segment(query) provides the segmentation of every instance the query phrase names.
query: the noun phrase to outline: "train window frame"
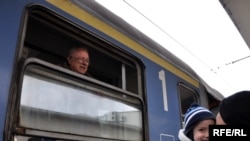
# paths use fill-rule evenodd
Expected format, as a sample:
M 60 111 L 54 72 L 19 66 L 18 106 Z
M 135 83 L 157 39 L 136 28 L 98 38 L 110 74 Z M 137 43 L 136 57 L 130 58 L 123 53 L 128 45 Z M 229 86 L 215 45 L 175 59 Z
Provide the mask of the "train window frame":
M 19 126 L 19 118 L 13 118 L 20 116 L 20 107 L 22 95 L 22 85 L 26 67 L 34 63 L 34 64 L 55 72 L 59 72 L 66 77 L 70 77 L 75 83 L 80 84 L 81 81 L 85 83 L 84 87 L 89 89 L 95 87 L 94 91 L 99 89 L 99 92 L 105 90 L 102 94 L 109 98 L 114 99 L 137 106 L 141 111 L 141 117 L 142 127 L 141 136 L 139 140 L 143 140 L 145 137 L 145 126 L 142 124 L 145 119 L 144 91 L 145 91 L 143 82 L 144 78 L 144 70 L 145 68 L 141 60 L 127 51 L 108 41 L 96 34 L 68 19 L 40 5 L 32 5 L 27 7 L 27 11 L 25 13 L 20 39 L 21 38 L 17 63 L 17 66 L 23 69 L 16 71 L 17 78 L 14 83 L 17 84 L 17 90 L 14 90 L 13 102 L 19 102 L 15 106 L 11 106 L 10 114 L 9 115 L 10 123 L 7 128 L 14 128 L 15 130 L 10 134 L 11 136 L 14 132 L 15 138 L 22 136 L 21 138 L 27 136 L 37 136 L 61 139 L 94 140 L 98 139 L 107 140 L 114 140 L 115 138 L 96 137 L 87 135 L 66 134 L 58 132 L 52 132 L 44 130 L 34 129 L 30 127 L 23 127 Z M 115 64 L 117 61 L 121 69 L 120 76 L 121 85 L 114 85 L 107 82 L 79 74 L 65 68 L 58 62 L 66 61 L 66 52 L 60 53 L 54 47 L 56 42 L 59 44 L 60 42 L 56 40 L 62 36 L 55 37 L 55 42 L 47 43 L 41 38 L 50 38 L 45 35 L 59 35 L 55 33 L 58 32 L 67 40 L 63 43 L 71 43 L 67 48 L 63 48 L 68 52 L 72 47 L 71 45 L 77 46 L 82 45 L 88 46 L 91 52 L 102 54 L 104 58 L 109 57 L 109 62 Z M 32 31 L 32 29 L 38 27 L 42 29 L 42 34 L 37 37 L 31 35 L 36 35 L 40 32 Z M 129 73 L 124 69 L 128 68 L 133 71 L 133 76 L 129 76 L 132 78 L 126 78 Z M 49 30 L 47 34 L 43 34 L 45 32 L 43 26 Z M 127 80 L 134 83 L 133 87 L 127 85 L 130 83 Z M 39 26 L 31 22 L 40 22 Z M 49 73 L 44 72 L 45 75 L 49 75 Z M 139 103 L 135 101 L 140 101 Z
M 184 121 L 184 117 L 185 113 L 192 103 L 199 103 L 199 96 L 198 92 L 194 89 L 188 86 L 184 83 L 178 83 L 178 92 L 180 104 L 180 111 L 181 119 L 182 123 Z
M 67 54 L 72 47 L 81 46 L 87 47 L 89 51 L 90 57 L 90 65 L 88 71 L 90 71 L 91 76 L 95 77 L 96 79 L 118 87 L 124 90 L 129 91 L 141 96 L 143 95 L 143 74 L 144 66 L 142 62 L 137 58 L 131 54 L 124 50 L 118 47 L 114 44 L 104 39 L 92 32 L 87 29 L 76 24 L 66 19 L 59 16 L 45 8 L 40 6 L 33 6 L 29 8 L 30 12 L 28 16 L 27 24 L 30 25 L 25 34 L 24 46 L 23 50 L 22 57 L 38 57 L 46 61 L 51 62 L 58 65 L 63 66 L 66 61 Z M 55 43 L 44 43 L 42 38 L 50 38 L 46 36 L 54 38 Z M 54 46 L 60 46 L 62 53 L 58 52 Z M 46 34 L 47 36 L 41 34 L 39 39 L 37 36 L 31 36 L 37 33 Z M 135 70 L 131 72 L 129 74 L 127 70 Z M 35 28 L 34 24 L 35 25 L 39 25 L 39 28 Z M 60 43 L 65 40 L 65 43 Z

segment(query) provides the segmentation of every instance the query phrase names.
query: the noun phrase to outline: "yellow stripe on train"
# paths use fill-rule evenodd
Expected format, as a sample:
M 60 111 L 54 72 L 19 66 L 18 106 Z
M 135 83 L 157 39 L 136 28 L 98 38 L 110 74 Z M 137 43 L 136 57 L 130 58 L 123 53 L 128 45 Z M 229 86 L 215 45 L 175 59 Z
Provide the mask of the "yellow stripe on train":
M 90 25 L 104 33 L 124 44 L 137 52 L 168 70 L 197 87 L 199 87 L 199 82 L 194 79 L 168 62 L 158 56 L 142 46 L 131 39 L 127 37 L 127 36 L 116 30 L 107 24 L 93 16 L 86 11 L 80 8 L 68 0 L 48 0 L 46 1 L 68 13 L 73 16 Z

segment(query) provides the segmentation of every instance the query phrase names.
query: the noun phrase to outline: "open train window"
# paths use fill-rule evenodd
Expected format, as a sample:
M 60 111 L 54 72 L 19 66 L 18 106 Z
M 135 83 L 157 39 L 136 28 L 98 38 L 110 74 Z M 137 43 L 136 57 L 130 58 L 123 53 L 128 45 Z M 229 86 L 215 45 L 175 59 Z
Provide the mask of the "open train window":
M 13 113 L 18 113 L 19 117 L 15 119 L 16 121 L 13 128 L 21 130 L 14 130 L 15 138 L 22 140 L 34 137 L 49 138 L 54 138 L 62 140 L 135 140 L 142 141 L 144 131 L 142 122 L 144 118 L 142 97 L 143 89 L 142 80 L 144 67 L 140 60 L 121 47 L 119 47 L 114 44 L 95 34 L 89 29 L 83 27 L 91 28 L 87 25 L 81 26 L 66 19 L 41 6 L 33 6 L 28 8 L 26 20 L 24 24 L 19 62 L 22 67 L 22 71 L 19 71 L 17 83 L 20 83 L 20 88 L 18 92 L 17 91 L 20 102 Z M 90 56 L 90 61 L 89 72 L 93 77 L 85 76 L 63 67 L 68 53 L 71 48 L 78 46 L 84 46 L 89 50 Z
M 140 61 L 127 52 L 126 52 L 119 47 L 107 41 L 91 32 L 87 29 L 73 23 L 57 16 L 45 9 L 40 7 L 32 7 L 28 17 L 26 31 L 25 30 L 24 46 L 22 56 L 25 58 L 33 57 L 61 66 L 66 63 L 66 59 L 70 49 L 74 47 L 84 47 L 88 49 L 90 56 L 90 63 L 89 67 L 88 72 L 95 79 L 136 94 L 141 95 L 141 77 L 142 65 L 140 65 Z
M 208 103 L 209 109 L 210 111 L 214 113 L 215 116 L 217 114 L 219 109 L 218 109 L 220 104 L 220 100 L 217 99 L 209 93 L 207 92 Z
M 187 86 L 182 83 L 179 83 L 178 87 L 179 91 L 179 95 L 181 106 L 181 110 L 180 108 L 181 112 L 182 118 L 184 118 L 184 115 L 185 113 L 192 103 L 198 103 L 198 95 L 196 91 Z

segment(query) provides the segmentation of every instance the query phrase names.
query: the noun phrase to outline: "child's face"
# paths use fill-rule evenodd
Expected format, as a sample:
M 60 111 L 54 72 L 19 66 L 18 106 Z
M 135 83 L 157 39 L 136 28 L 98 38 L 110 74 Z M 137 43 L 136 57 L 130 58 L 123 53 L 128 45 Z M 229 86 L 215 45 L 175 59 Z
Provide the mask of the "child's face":
M 194 129 L 193 133 L 194 141 L 209 141 L 209 125 L 211 125 L 215 124 L 214 120 L 210 119 L 206 120 L 204 120 L 199 123 L 198 124 Z

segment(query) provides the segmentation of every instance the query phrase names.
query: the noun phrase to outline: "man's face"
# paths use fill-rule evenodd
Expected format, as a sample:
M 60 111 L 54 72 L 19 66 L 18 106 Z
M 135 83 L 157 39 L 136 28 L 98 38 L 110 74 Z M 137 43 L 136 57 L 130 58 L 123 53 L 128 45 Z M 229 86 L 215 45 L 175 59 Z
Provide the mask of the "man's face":
M 72 55 L 67 58 L 69 65 L 70 69 L 74 71 L 79 73 L 84 74 L 87 72 L 89 64 L 89 57 L 88 52 L 87 52 L 83 50 L 79 50 L 81 51 L 77 51 L 72 54 Z

